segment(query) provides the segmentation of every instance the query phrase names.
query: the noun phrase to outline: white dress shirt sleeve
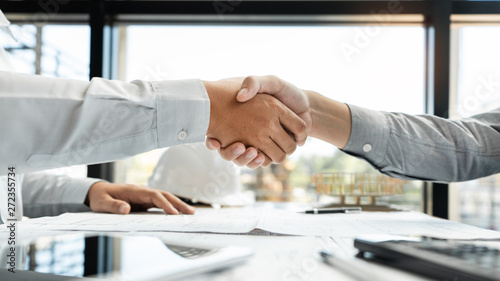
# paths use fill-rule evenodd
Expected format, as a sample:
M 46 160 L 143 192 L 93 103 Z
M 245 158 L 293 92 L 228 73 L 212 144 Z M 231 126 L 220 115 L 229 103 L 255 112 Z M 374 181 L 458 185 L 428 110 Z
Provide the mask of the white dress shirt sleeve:
M 64 175 L 56 175 L 44 172 L 32 172 L 24 175 L 23 187 L 22 191 L 23 201 L 24 205 L 31 204 L 84 204 L 89 188 L 95 183 L 103 180 L 91 178 L 76 178 Z
M 199 80 L 164 81 L 160 82 L 134 81 L 130 83 L 94 78 L 90 82 L 12 73 L 8 72 L 0 72 L 0 169 L 0 175 L 6 174 L 6 166 L 15 166 L 18 171 L 24 173 L 57 167 L 113 161 L 157 148 L 177 145 L 177 144 L 203 141 L 208 127 L 210 112 L 210 103 L 203 83 Z

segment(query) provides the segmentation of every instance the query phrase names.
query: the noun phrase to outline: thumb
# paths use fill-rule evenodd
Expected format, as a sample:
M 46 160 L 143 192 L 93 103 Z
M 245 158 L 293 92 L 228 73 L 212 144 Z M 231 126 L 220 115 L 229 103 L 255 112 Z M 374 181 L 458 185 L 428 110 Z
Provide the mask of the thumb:
M 245 102 L 253 98 L 259 91 L 260 87 L 260 83 L 256 76 L 248 76 L 243 80 L 241 88 L 236 97 L 237 101 L 241 102 Z
M 118 214 L 127 214 L 131 211 L 131 207 L 127 202 L 109 197 L 105 199 L 100 201 L 95 205 L 97 206 L 92 206 L 92 209 L 97 212 L 102 212 Z
M 221 148 L 221 145 L 219 141 L 215 139 L 207 137 L 206 142 L 206 147 L 210 150 L 217 150 Z

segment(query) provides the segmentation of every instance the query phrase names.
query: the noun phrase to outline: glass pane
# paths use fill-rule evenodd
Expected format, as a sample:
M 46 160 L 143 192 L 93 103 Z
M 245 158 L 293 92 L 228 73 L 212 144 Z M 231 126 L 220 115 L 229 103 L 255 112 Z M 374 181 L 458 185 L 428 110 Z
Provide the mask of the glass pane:
M 466 117 L 500 107 L 500 70 L 498 66 L 500 61 L 500 26 L 463 26 L 455 28 L 455 41 L 458 45 L 457 59 L 458 63 L 457 81 L 455 97 L 451 99 L 455 101 L 452 105 L 451 111 L 454 118 L 461 118 Z M 496 216 L 500 207 L 500 191 L 498 187 L 500 182 L 500 176 L 496 175 L 469 182 L 451 184 L 452 192 L 456 193 L 452 197 L 451 206 L 455 206 L 450 216 L 465 223 L 496 230 L 500 230 L 500 218 Z
M 238 76 L 274 74 L 302 88 L 314 90 L 333 99 L 378 110 L 397 111 L 415 114 L 424 112 L 424 29 L 420 26 L 391 27 L 367 26 L 166 26 L 142 26 L 122 26 L 120 56 L 125 58 L 119 65 L 120 79 L 127 81 L 136 79 L 155 80 L 196 78 L 211 80 Z M 318 199 L 315 190 L 310 188 L 311 174 L 321 171 L 350 172 L 375 172 L 373 168 L 364 162 L 340 152 L 331 145 L 310 137 L 305 146 L 301 147 L 282 165 L 277 165 L 272 168 L 257 171 L 242 169 L 242 180 L 247 187 L 256 190 L 259 199 L 309 201 Z M 163 150 L 150 152 L 117 163 L 116 181 L 145 184 Z M 405 196 L 397 196 L 390 199 L 420 210 L 420 182 L 406 188 Z
M 74 79 L 85 80 L 89 80 L 90 48 L 90 28 L 87 26 L 82 26 L 72 25 L 68 26 L 58 25 L 50 25 L 43 28 L 42 67 L 42 74 L 46 76 L 62 77 Z

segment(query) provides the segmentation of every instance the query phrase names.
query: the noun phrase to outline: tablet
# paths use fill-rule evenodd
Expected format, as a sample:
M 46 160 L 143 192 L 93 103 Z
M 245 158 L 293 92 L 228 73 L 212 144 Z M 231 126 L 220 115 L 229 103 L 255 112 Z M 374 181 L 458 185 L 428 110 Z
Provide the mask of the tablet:
M 106 235 L 86 236 L 82 234 L 69 235 L 38 238 L 29 245 L 18 249 L 21 260 L 17 260 L 16 273 L 12 273 L 5 270 L 0 271 L 0 276 L 8 275 L 20 277 L 19 273 L 29 274 L 40 273 L 40 279 L 48 274 L 56 279 L 54 275 L 58 275 L 66 277 L 88 277 L 100 280 L 108 279 L 117 280 L 169 280 L 182 278 L 192 275 L 224 268 L 244 261 L 253 254 L 253 250 L 249 248 L 232 246 L 219 248 L 201 247 L 167 244 L 155 237 L 141 236 L 110 236 Z

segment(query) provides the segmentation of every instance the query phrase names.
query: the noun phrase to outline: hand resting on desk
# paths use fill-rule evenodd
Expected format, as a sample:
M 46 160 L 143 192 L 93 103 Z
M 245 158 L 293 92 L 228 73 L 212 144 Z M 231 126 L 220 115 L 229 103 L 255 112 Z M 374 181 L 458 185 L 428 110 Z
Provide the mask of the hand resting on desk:
M 162 191 L 155 189 L 129 184 L 117 184 L 106 182 L 97 182 L 89 189 L 85 203 L 95 212 L 103 212 L 121 214 L 128 214 L 132 210 L 136 211 L 145 210 L 152 207 L 157 207 L 162 209 L 168 214 L 178 215 L 179 211 L 185 214 L 193 214 L 195 209 L 182 201 L 174 195 L 168 192 Z

